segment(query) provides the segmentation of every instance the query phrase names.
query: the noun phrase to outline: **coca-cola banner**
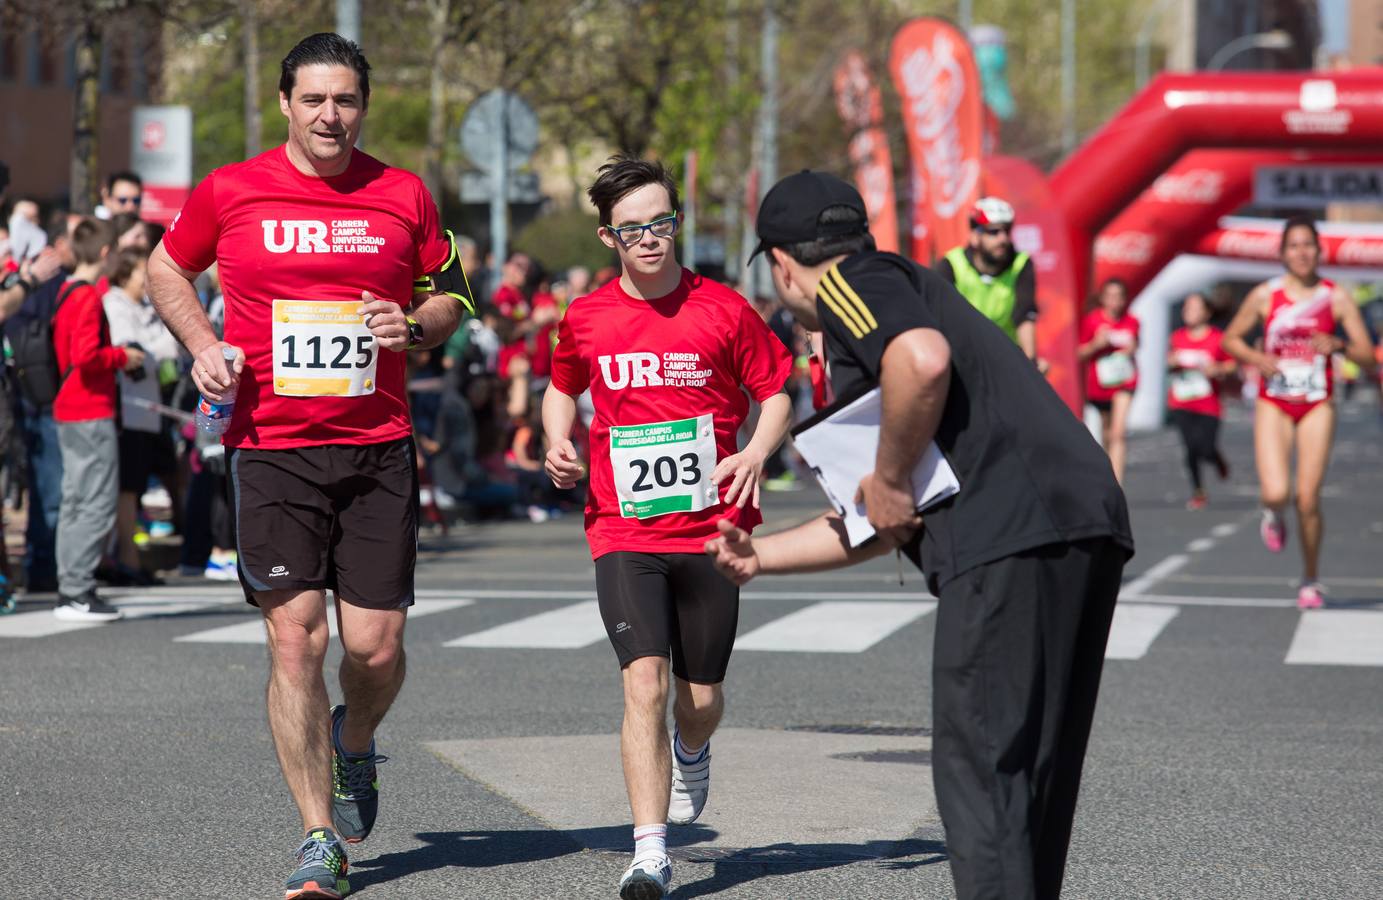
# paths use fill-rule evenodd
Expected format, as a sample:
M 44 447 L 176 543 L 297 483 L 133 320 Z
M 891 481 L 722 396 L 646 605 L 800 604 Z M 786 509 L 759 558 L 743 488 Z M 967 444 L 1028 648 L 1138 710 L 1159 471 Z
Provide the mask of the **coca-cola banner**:
M 1193 252 L 1198 240 L 1216 228 L 1221 217 L 1232 213 L 1252 200 L 1256 171 L 1294 161 L 1301 163 L 1326 161 L 1341 163 L 1359 158 L 1358 154 L 1345 154 L 1240 148 L 1236 149 L 1198 149 L 1187 153 L 1125 209 L 1096 239 L 1094 247 L 1096 285 L 1114 276 L 1127 282 L 1131 296 L 1135 296 L 1177 255 Z
M 849 156 L 855 171 L 855 179 L 868 213 L 871 231 L 878 249 L 895 253 L 899 248 L 898 226 L 891 154 L 883 126 L 882 104 L 879 90 L 870 73 L 867 62 L 858 51 L 850 51 L 843 58 L 835 73 L 835 89 L 838 109 L 850 135 Z
M 1280 257 L 1282 222 L 1268 222 L 1243 225 L 1240 222 L 1226 222 L 1227 227 L 1216 230 L 1202 237 L 1194 251 L 1199 254 L 1242 259 L 1277 261 Z M 1351 225 L 1349 232 L 1333 232 L 1326 227 L 1320 235 L 1322 253 L 1320 262 L 1321 266 L 1362 267 L 1383 267 L 1383 226 L 1372 226 L 1369 233 L 1361 233 L 1359 225 Z
M 969 211 L 979 196 L 983 137 L 983 117 L 981 87 L 973 53 L 964 35 L 950 23 L 936 18 L 919 18 L 904 25 L 893 38 L 890 67 L 900 98 L 910 157 L 912 204 L 911 252 L 914 259 L 927 264 L 967 239 Z
M 1076 280 L 1069 248 L 1069 230 L 1060 208 L 1054 201 L 1045 175 L 1028 160 L 1005 156 L 992 156 L 985 160 L 984 193 L 1005 198 L 1016 209 L 1013 237 L 1016 248 L 1030 255 L 1036 276 L 1039 315 L 1036 327 L 1038 357 L 1046 362 L 1048 381 L 1073 411 L 1079 415 L 1083 401 L 1079 367 L 1076 356 L 1077 316 L 1079 305 L 1075 302 Z

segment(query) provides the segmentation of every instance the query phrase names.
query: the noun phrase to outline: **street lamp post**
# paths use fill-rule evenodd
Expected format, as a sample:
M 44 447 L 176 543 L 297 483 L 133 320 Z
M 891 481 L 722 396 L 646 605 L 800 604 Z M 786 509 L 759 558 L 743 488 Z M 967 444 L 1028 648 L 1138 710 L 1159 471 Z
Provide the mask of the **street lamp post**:
M 1235 56 L 1244 51 L 1255 49 L 1284 50 L 1294 46 L 1294 39 L 1290 33 L 1280 28 L 1271 31 L 1243 36 L 1229 42 L 1217 51 L 1206 66 L 1206 71 L 1220 71 Z

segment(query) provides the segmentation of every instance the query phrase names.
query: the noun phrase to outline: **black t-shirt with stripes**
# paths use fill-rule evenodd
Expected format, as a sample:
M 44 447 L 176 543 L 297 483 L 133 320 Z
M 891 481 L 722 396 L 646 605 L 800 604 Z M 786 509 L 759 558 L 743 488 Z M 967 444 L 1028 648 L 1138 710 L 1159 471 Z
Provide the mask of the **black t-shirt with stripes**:
M 1132 554 L 1133 543 L 1125 499 L 1103 450 L 1017 346 L 934 272 L 895 254 L 870 251 L 848 256 L 823 277 L 817 296 L 832 386 L 837 397 L 855 397 L 878 385 L 884 351 L 893 337 L 916 328 L 936 329 L 948 340 L 951 354 L 950 386 L 935 440 L 959 478 L 960 492 L 925 515 L 924 529 L 904 552 L 927 574 L 932 591 L 975 566 L 1044 545 L 1102 537 L 1112 537 Z

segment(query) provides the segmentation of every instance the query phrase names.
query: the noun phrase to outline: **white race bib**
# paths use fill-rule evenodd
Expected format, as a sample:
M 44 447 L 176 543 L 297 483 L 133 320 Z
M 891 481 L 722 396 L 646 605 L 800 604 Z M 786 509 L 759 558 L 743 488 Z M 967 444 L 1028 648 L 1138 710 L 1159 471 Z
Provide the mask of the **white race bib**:
M 1103 388 L 1117 388 L 1133 380 L 1136 371 L 1132 357 L 1128 353 L 1116 352 L 1096 359 L 1096 373 L 1098 384 Z
M 1172 397 L 1179 402 L 1190 402 L 1210 397 L 1214 391 L 1213 385 L 1204 372 L 1197 369 L 1181 369 L 1172 373 L 1170 381 Z
M 1280 359 L 1276 362 L 1280 373 L 1269 379 L 1267 387 L 1267 395 L 1272 397 L 1302 402 L 1315 402 L 1326 398 L 1326 368 L 1328 361 L 1326 356 L 1318 354 L 1310 359 Z
M 275 299 L 273 303 L 273 361 L 274 391 L 276 395 L 300 397 L 321 396 L 353 397 L 371 394 L 375 391 L 378 348 L 374 337 L 365 325 L 358 301 L 307 301 Z
M 697 512 L 719 504 L 719 492 L 710 479 L 717 462 L 717 449 L 712 415 L 706 414 L 695 418 L 631 426 L 610 426 L 610 458 L 621 515 L 626 518 L 651 518 L 675 512 Z

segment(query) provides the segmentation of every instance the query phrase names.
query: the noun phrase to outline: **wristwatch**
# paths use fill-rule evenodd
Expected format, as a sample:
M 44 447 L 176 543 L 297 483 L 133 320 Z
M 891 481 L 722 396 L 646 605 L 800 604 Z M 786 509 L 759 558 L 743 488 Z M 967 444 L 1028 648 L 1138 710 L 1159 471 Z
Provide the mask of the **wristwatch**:
M 411 316 L 406 317 L 408 333 L 408 343 L 406 349 L 411 350 L 415 349 L 424 342 L 424 330 L 420 323 Z
M 17 285 L 22 285 L 26 294 L 32 291 L 33 287 L 32 283 L 24 279 L 20 272 L 16 270 L 10 272 L 4 276 L 3 280 L 0 280 L 0 290 L 8 290 Z

